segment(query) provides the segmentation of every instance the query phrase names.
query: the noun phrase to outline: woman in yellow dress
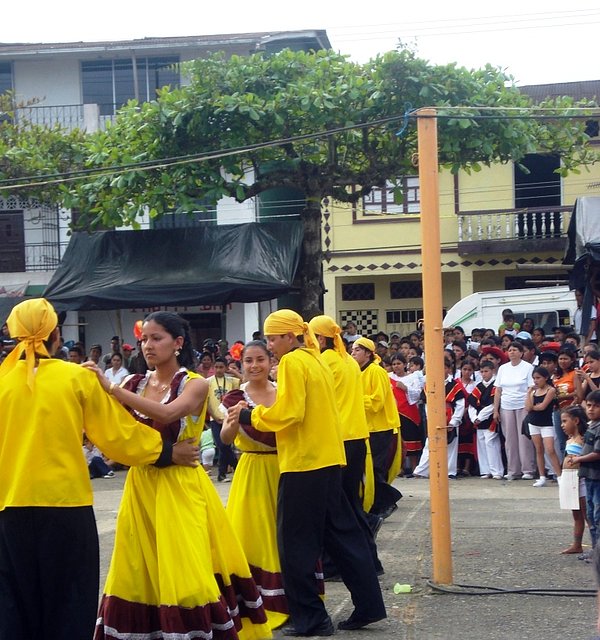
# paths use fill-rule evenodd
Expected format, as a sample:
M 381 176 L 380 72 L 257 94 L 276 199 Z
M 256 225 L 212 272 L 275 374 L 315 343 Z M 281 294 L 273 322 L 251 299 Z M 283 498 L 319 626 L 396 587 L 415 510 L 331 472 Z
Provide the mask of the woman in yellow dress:
M 277 492 L 280 472 L 277 456 L 275 434 L 260 432 L 247 425 L 241 425 L 226 418 L 221 431 L 221 439 L 226 444 L 233 443 L 243 453 L 238 463 L 233 479 L 227 505 L 227 514 L 244 550 L 253 576 L 261 594 L 271 630 L 277 628 L 286 622 L 289 612 L 282 579 L 277 545 L 276 522 Z M 276 400 L 276 385 L 269 380 L 270 355 L 263 341 L 251 341 L 244 347 L 242 358 L 245 382 L 239 389 L 228 393 L 222 398 L 222 406 L 227 409 L 242 400 L 252 407 L 258 405 L 271 406 Z
M 196 638 L 225 640 L 270 638 L 271 634 L 261 599 L 244 554 L 211 481 L 201 466 L 193 468 L 172 466 L 161 469 L 145 466 L 131 469 L 128 474 L 118 516 L 113 555 L 99 611 L 95 640 L 148 640 L 161 637 Z M 130 409 L 137 419 L 157 429 L 165 440 L 173 442 L 191 438 L 197 441 L 203 428 L 206 409 L 207 383 L 192 371 L 192 351 L 187 322 L 175 313 L 159 312 L 148 315 L 143 325 L 142 350 L 150 370 L 145 375 L 137 374 L 126 379 L 121 387 L 108 382 L 97 367 L 91 364 L 105 389 Z

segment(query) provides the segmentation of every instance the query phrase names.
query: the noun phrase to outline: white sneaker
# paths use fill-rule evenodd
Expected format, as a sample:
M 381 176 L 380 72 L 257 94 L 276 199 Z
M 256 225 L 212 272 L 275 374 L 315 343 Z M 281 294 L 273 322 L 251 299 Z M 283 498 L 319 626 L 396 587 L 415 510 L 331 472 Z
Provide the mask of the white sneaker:
M 495 480 L 503 480 L 503 476 L 501 475 L 494 475 L 493 478 Z
M 534 479 L 534 475 L 530 473 L 525 473 L 522 475 L 522 479 L 529 480 L 530 480 Z M 542 486 L 541 484 L 540 486 Z
M 505 480 L 512 481 L 518 479 L 518 476 L 508 473 L 503 476 L 503 477 Z
M 542 476 L 535 482 L 534 481 L 533 487 L 542 487 L 546 485 L 547 483 L 547 478 Z

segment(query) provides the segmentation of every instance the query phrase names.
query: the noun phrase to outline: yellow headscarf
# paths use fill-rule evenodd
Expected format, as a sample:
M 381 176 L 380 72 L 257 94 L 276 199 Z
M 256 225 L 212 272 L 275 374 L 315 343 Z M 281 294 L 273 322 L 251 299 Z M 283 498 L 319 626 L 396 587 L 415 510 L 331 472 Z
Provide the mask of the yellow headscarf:
M 6 358 L 0 367 L 0 379 L 10 372 L 24 353 L 26 354 L 27 378 L 27 384 L 32 390 L 34 382 L 35 353 L 50 357 L 44 343 L 58 324 L 57 314 L 51 304 L 43 298 L 38 298 L 24 301 L 14 307 L 6 321 L 11 338 L 19 341 L 14 349 Z
M 333 338 L 334 350 L 344 356 L 348 354 L 341 336 L 341 329 L 332 318 L 326 315 L 322 315 L 312 318 L 308 324 L 315 334 L 330 338 Z
M 361 346 L 363 348 L 371 352 L 374 356 L 374 362 L 378 365 L 381 361 L 381 357 L 375 352 L 376 346 L 375 348 L 375 343 L 371 340 L 367 338 L 361 336 L 361 337 L 354 341 L 353 345 Z
M 264 336 L 273 335 L 280 335 L 292 333 L 296 336 L 302 335 L 304 340 L 304 346 L 309 350 L 317 354 L 320 352 L 319 345 L 314 333 L 307 323 L 303 321 L 302 317 L 295 312 L 289 309 L 282 309 L 270 314 L 265 320 L 263 330 Z

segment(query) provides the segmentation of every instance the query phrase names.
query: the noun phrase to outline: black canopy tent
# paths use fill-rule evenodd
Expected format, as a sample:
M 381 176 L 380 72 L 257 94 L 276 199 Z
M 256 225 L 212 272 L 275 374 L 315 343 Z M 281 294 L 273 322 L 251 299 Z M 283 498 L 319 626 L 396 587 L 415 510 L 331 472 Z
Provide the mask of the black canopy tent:
M 207 225 L 202 227 L 164 230 L 107 231 L 90 234 L 83 232 L 74 233 L 61 262 L 43 294 L 59 311 L 76 310 L 104 310 L 165 305 L 172 306 L 211 305 L 269 300 L 290 291 L 299 262 L 303 233 L 302 221 L 293 220 L 284 222 L 250 223 L 238 225 Z

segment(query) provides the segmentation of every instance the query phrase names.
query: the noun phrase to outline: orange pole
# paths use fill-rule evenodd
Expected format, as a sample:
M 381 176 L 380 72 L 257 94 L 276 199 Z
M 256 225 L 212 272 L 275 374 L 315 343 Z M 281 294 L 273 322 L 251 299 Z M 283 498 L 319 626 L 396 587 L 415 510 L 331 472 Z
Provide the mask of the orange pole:
M 437 127 L 436 110 L 431 107 L 417 110 L 419 184 L 420 188 L 423 297 L 425 337 L 425 352 L 427 356 L 427 406 L 430 472 L 430 507 L 431 511 L 433 582 L 439 584 L 452 584 L 451 534 L 448 477 L 445 399 L 445 375 L 443 357 L 443 339 L 439 197 Z

